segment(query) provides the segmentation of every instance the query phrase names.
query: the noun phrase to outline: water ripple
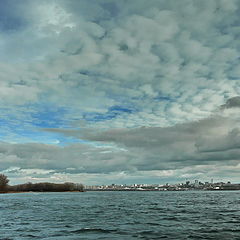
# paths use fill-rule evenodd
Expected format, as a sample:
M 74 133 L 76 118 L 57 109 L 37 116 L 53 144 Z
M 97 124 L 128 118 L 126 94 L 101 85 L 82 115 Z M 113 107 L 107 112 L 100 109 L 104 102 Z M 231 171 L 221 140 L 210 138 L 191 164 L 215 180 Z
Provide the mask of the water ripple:
M 97 192 L 75 193 L 45 193 L 33 194 L 29 193 L 0 195 L 0 209 L 1 213 L 0 230 L 0 240 L 13 240 L 38 239 L 55 240 L 98 239 L 120 240 L 123 239 L 169 239 L 178 240 L 185 239 L 189 240 L 202 239 L 231 239 L 240 240 L 240 230 L 240 192 L 222 192 L 217 192 Z

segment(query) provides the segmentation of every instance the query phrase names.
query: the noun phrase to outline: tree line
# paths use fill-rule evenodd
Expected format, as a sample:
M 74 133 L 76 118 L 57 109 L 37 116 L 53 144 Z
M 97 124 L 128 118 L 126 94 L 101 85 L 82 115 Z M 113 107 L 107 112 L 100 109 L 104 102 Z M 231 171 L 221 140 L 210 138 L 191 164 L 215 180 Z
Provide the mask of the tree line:
M 43 182 L 41 183 L 33 183 L 29 182 L 24 184 L 13 185 L 13 186 L 8 185 L 9 181 L 7 177 L 3 174 L 0 174 L 0 192 L 27 192 L 31 191 L 36 192 L 56 192 L 75 191 L 84 191 L 84 187 L 83 184 L 77 184 L 69 182 L 63 183 L 62 184 L 58 183 Z

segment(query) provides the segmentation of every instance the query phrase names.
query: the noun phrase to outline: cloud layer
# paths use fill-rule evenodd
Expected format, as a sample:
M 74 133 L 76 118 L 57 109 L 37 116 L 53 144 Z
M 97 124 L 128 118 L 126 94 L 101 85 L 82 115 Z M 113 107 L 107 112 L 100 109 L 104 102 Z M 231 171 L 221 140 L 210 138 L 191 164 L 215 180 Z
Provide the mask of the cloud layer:
M 231 179 L 237 181 L 238 177 L 240 150 L 239 108 L 233 110 L 231 109 L 221 109 L 211 117 L 197 121 L 177 125 L 170 127 L 144 127 L 129 129 L 126 128 L 122 129 L 99 130 L 91 129 L 73 130 L 61 129 L 46 129 L 46 131 L 63 134 L 67 137 L 72 137 L 81 139 L 84 143 L 77 143 L 61 147 L 59 146 L 35 143 L 15 144 L 2 143 L 0 149 L 2 165 L 1 166 L 2 170 L 9 171 L 14 166 L 18 173 L 26 169 L 33 169 L 40 178 L 41 174 L 37 174 L 39 170 L 49 171 L 49 176 L 63 176 L 80 175 L 85 174 L 85 178 L 91 176 L 104 176 L 103 182 L 106 180 L 106 176 L 116 175 L 115 180 L 119 181 L 119 173 L 122 181 L 130 181 L 131 177 L 147 180 L 170 181 L 182 180 L 196 178 L 208 179 L 214 177 L 218 179 Z M 44 171 L 43 177 L 47 177 Z
M 155 181 L 159 177 L 168 175 L 173 180 L 186 174 L 198 175 L 201 171 L 206 175 L 222 176 L 223 165 L 236 166 L 239 160 L 238 145 L 239 138 L 238 119 L 240 87 L 239 82 L 239 1 L 235 0 L 188 0 L 176 1 L 172 0 L 132 1 L 95 0 L 69 1 L 34 1 L 24 0 L 24 4 L 12 0 L 2 4 L 0 12 L 0 70 L 1 146 L 2 151 L 1 164 L 2 171 L 15 167 L 20 172 L 24 169 L 36 169 L 50 171 L 48 175 L 68 173 L 67 168 L 72 169 L 72 177 L 76 174 L 102 174 L 104 180 L 113 173 L 122 173 L 119 178 L 129 179 L 146 176 L 146 181 Z M 220 172 L 206 173 L 208 168 L 213 170 Z M 226 176 L 235 179 L 226 169 Z M 191 173 L 192 169 L 197 169 L 195 173 Z M 123 177 L 126 172 L 128 177 Z

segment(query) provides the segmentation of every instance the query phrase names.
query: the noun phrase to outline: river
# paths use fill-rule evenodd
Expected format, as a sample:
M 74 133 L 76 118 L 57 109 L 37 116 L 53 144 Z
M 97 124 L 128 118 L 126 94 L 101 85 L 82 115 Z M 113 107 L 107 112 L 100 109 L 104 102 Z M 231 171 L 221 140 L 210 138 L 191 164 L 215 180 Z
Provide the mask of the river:
M 240 191 L 196 191 L 174 192 L 148 192 L 141 191 L 137 192 L 111 192 L 35 193 L 27 193 L 5 194 L 0 194 L 0 240 L 38 239 L 64 240 L 91 239 L 125 239 L 129 240 L 134 239 L 172 239 L 176 240 L 185 239 L 215 239 L 219 240 L 230 239 L 240 239 Z

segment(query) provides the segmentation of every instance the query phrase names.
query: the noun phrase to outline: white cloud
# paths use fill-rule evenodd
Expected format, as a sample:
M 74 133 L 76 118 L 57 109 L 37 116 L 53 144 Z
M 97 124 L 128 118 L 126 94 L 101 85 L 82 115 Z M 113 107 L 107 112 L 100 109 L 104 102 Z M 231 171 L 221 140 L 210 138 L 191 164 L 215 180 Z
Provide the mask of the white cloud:
M 1 55 L 0 60 L 0 89 L 1 99 L 0 108 L 9 108 L 10 117 L 4 111 L 2 119 L 16 118 L 18 122 L 23 121 L 22 128 L 30 127 L 33 120 L 30 113 L 40 111 L 37 106 L 46 104 L 68 109 L 62 118 L 76 126 L 83 120 L 85 129 L 89 128 L 107 130 L 98 134 L 84 136 L 90 140 L 110 141 L 132 150 L 124 153 L 92 151 L 87 162 L 80 160 L 86 171 L 95 171 L 96 156 L 105 157 L 106 168 L 98 168 L 103 172 L 110 172 L 118 168 L 122 170 L 152 170 L 157 167 L 162 172 L 166 168 L 185 167 L 189 164 L 196 165 L 201 161 L 206 162 L 211 159 L 237 160 L 238 152 L 237 148 L 238 135 L 233 135 L 233 126 L 237 129 L 236 111 L 227 106 L 235 104 L 233 99 L 225 104 L 221 113 L 227 119 L 218 116 L 222 123 L 220 124 L 216 116 L 209 118 L 227 99 L 240 95 L 238 62 L 239 58 L 239 2 L 233 0 L 199 1 L 191 0 L 175 1 L 171 0 L 133 1 L 64 1 L 28 1 L 26 5 L 16 3 L 7 19 L 18 16 L 25 24 L 13 26 L 6 30 L 1 29 L 0 44 Z M 24 168 L 28 162 L 31 168 L 56 168 L 55 159 L 51 166 L 50 156 L 54 155 L 43 147 L 37 157 L 32 152 L 25 161 L 15 153 L 3 155 L 3 161 L 10 162 L 4 167 L 9 167 L 16 162 Z M 67 158 L 72 157 L 69 146 L 63 149 L 58 148 L 50 151 L 57 152 Z M 74 156 L 70 165 L 61 163 L 61 167 L 77 168 L 78 160 Z M 210 150 L 224 147 L 228 150 L 221 156 Z M 4 133 L 12 135 L 14 131 L 13 127 L 3 126 Z M 138 150 L 143 155 L 136 161 Z M 230 113 L 234 112 L 234 120 L 230 120 Z M 123 110 L 113 110 L 116 106 L 124 108 Z M 45 157 L 41 155 L 46 151 L 50 154 Z M 26 152 L 31 145 L 24 145 Z M 114 128 L 124 129 L 116 133 Z M 73 136 L 84 137 L 77 132 Z M 208 132 L 212 132 L 210 137 L 206 139 Z M 166 150 L 161 146 L 168 143 Z M 235 123 L 232 127 L 228 123 Z M 162 160 L 158 162 L 160 154 Z

